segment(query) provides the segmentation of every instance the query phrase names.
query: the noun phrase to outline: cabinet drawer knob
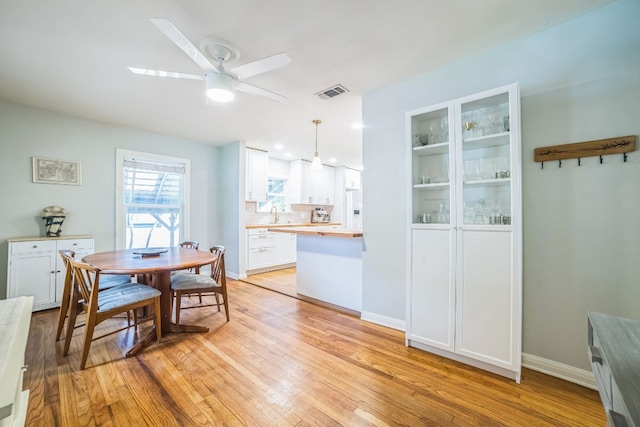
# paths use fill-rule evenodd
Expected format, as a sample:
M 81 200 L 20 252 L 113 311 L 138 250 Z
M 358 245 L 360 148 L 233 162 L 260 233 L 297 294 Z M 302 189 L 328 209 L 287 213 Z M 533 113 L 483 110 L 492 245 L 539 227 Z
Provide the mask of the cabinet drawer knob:
M 57 273 L 54 271 L 49 272 L 52 274 L 53 274 Z
M 37 248 L 38 246 L 37 245 L 33 245 L 32 248 Z
M 73 246 L 77 246 L 78 244 L 77 243 L 73 243 Z

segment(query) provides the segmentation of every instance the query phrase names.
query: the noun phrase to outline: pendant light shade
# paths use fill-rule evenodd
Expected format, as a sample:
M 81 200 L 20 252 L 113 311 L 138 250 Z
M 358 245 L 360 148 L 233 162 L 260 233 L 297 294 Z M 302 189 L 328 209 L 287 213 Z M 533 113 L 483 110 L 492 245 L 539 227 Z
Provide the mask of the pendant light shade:
M 322 164 L 319 156 L 318 149 L 318 126 L 321 122 L 321 120 L 316 119 L 312 121 L 316 126 L 315 152 L 314 155 L 311 165 L 311 170 L 322 170 Z
M 210 72 L 206 74 L 207 96 L 212 100 L 218 102 L 228 102 L 234 100 L 234 82 L 232 77 L 227 74 L 215 72 Z

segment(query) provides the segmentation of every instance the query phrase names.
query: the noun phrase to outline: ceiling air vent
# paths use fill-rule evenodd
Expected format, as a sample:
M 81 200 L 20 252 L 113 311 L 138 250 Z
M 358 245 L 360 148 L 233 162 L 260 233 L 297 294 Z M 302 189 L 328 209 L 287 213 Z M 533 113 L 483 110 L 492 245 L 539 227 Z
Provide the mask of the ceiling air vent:
M 325 90 L 321 91 L 315 94 L 318 96 L 322 99 L 329 99 L 335 97 L 344 93 L 349 92 L 349 90 L 343 86 L 339 84 L 337 84 Z

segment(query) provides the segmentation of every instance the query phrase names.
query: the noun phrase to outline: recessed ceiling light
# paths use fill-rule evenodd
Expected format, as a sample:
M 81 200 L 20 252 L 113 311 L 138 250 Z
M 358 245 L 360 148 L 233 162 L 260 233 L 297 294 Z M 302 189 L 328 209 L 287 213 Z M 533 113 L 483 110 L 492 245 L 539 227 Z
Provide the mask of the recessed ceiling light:
M 274 149 L 278 150 L 282 150 L 284 146 L 281 144 L 275 144 L 274 147 Z
M 364 127 L 363 123 L 359 122 L 356 122 L 352 123 L 351 127 L 356 130 L 361 129 Z
M 330 158 L 329 161 L 330 163 L 334 163 L 338 160 L 335 158 Z

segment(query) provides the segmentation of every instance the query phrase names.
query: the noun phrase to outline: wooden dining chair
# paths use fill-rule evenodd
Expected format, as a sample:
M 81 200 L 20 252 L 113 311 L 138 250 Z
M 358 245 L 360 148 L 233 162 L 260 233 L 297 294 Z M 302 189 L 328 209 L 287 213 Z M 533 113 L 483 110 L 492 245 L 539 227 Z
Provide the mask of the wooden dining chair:
M 176 316 L 176 325 L 179 325 L 180 319 L 180 312 L 182 308 L 182 297 L 188 295 L 197 293 L 203 296 L 211 295 L 215 296 L 216 304 L 202 304 L 184 308 L 194 308 L 212 306 L 217 306 L 219 312 L 221 311 L 220 306 L 224 305 L 227 322 L 230 319 L 227 293 L 226 278 L 226 272 L 224 260 L 224 256 L 226 251 L 226 247 L 217 245 L 210 248 L 211 252 L 217 256 L 211 265 L 211 270 L 210 274 L 186 273 L 176 275 L 171 278 L 171 288 L 174 293 L 175 298 Z M 222 296 L 222 302 L 219 300 Z
M 101 272 L 99 268 L 89 264 L 80 262 L 69 257 L 68 261 L 72 276 L 71 297 L 70 301 L 81 301 L 80 305 L 83 311 L 87 316 L 85 327 L 80 369 L 85 368 L 91 343 L 96 326 L 102 322 L 119 314 L 153 305 L 154 321 L 157 342 L 160 342 L 161 334 L 161 326 L 160 291 L 147 285 L 132 283 L 118 285 L 104 290 L 100 290 Z M 72 334 L 66 333 L 63 356 L 68 355 Z M 69 325 L 75 325 L 77 310 L 69 310 Z
M 179 246 L 185 248 L 198 249 L 199 247 L 199 243 L 198 241 L 188 240 L 180 243 Z
M 185 248 L 198 250 L 199 248 L 199 242 L 194 240 L 187 240 L 180 243 L 179 244 L 180 247 Z M 199 273 L 199 267 L 195 267 L 194 269 L 190 269 L 181 271 L 176 271 L 172 272 L 172 275 L 176 274 L 180 274 L 186 272 L 192 272 Z M 202 296 L 199 292 L 198 295 L 199 303 L 202 304 Z M 186 296 L 191 297 L 191 294 Z
M 65 279 L 63 285 L 63 289 L 57 327 L 56 337 L 56 341 L 60 340 L 61 334 L 64 327 L 65 320 L 69 317 L 69 309 L 77 309 L 78 301 L 71 302 L 71 292 L 72 278 L 70 269 L 68 265 L 68 258 L 75 258 L 75 251 L 71 250 L 59 250 L 65 270 Z M 122 284 L 130 283 L 132 278 L 128 275 L 116 275 L 118 274 L 109 275 L 103 274 L 100 283 L 100 290 L 104 290 Z M 67 325 L 67 333 L 70 333 L 77 325 Z M 137 326 L 137 318 L 135 310 L 133 313 L 134 326 Z M 130 327 L 131 317 L 130 312 L 127 312 L 127 323 Z

